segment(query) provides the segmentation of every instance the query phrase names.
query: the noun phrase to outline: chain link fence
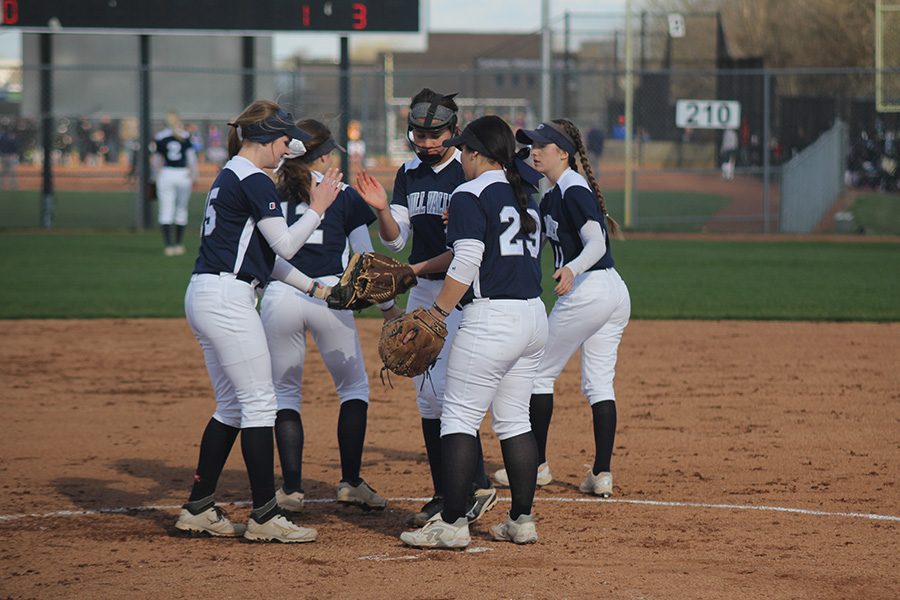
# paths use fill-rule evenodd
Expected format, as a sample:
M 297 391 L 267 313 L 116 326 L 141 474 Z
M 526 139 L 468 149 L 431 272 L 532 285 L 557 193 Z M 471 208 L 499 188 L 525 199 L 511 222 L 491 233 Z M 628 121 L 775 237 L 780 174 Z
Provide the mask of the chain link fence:
M 900 132 L 900 114 L 876 110 L 876 69 L 765 69 L 759 61 L 722 59 L 721 48 L 693 54 L 694 46 L 671 36 L 662 18 L 646 16 L 637 23 L 634 81 L 631 230 L 668 231 L 778 232 L 781 165 L 804 151 L 839 120 L 847 124 L 844 184 L 849 189 L 898 190 L 896 133 Z M 20 116 L 5 121 L 16 133 L 15 182 L 4 170 L 2 195 L 14 184 L 21 191 L 39 192 L 42 185 L 41 163 L 46 150 L 51 153 L 53 189 L 59 200 L 54 227 L 130 227 L 136 219 L 134 152 L 150 143 L 140 138 L 139 68 L 118 65 L 113 54 L 108 63 L 85 67 L 55 66 L 50 74 L 53 83 L 52 148 L 41 147 L 40 67 L 23 65 L 24 90 Z M 535 126 L 541 113 L 541 65 L 534 58 L 480 57 L 468 67 L 452 69 L 395 68 L 385 57 L 367 65 L 354 65 L 350 73 L 351 174 L 366 167 L 390 187 L 396 167 L 411 156 L 406 141 L 406 113 L 410 97 L 425 85 L 446 93 L 457 92 L 462 124 L 482 114 L 499 114 L 514 128 Z M 177 111 L 191 133 L 202 163 L 197 192 L 200 198 L 225 159 L 228 120 L 243 109 L 242 88 L 250 77 L 255 97 L 275 99 L 300 118 L 311 117 L 325 122 L 337 133 L 341 117 L 339 101 L 340 72 L 335 64 L 297 64 L 289 69 L 205 69 L 195 65 L 149 67 L 151 132 L 163 128 L 166 112 Z M 625 85 L 624 36 L 617 30 L 602 36 L 580 32 L 576 26 L 598 29 L 587 18 L 571 15 L 555 27 L 549 114 L 573 120 L 581 129 L 611 212 L 621 222 L 625 207 Z M 36 196 L 21 196 L 27 207 L 0 201 L 2 227 L 36 227 L 40 225 Z M 687 30 L 703 29 L 703 39 L 716 38 L 716 17 L 708 15 L 687 16 Z M 82 203 L 108 197 L 99 214 L 87 217 L 71 197 Z M 678 122 L 678 106 L 695 100 L 696 121 Z M 727 102 L 727 119 L 719 118 Z

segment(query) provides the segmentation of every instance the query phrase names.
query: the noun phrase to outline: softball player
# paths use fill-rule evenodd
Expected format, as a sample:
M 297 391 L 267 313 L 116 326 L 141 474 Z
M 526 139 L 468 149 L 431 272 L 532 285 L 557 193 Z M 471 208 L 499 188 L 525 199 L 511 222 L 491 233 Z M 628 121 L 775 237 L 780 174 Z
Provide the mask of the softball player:
M 357 177 L 357 187 L 366 202 L 376 210 L 381 240 L 386 247 L 396 252 L 404 248 L 412 231 L 412 245 L 409 260 L 418 277 L 418 284 L 409 293 L 407 310 L 431 306 L 440 290 L 452 257 L 447 249 L 444 219 L 452 191 L 465 180 L 459 150 L 441 145 L 458 132 L 457 107 L 452 94 L 445 96 L 426 88 L 411 99 L 408 121 L 408 141 L 417 156 L 400 167 L 395 178 L 392 199 L 389 204 L 383 187 L 366 172 Z M 409 519 L 410 525 L 421 526 L 441 510 L 443 505 L 445 482 L 442 473 L 441 422 L 448 354 L 460 320 L 460 311 L 452 310 L 446 320 L 448 334 L 444 348 L 428 375 L 413 378 L 417 393 L 416 401 L 421 416 L 422 430 L 434 488 L 434 497 Z M 485 472 L 479 437 L 470 503 L 469 518 L 473 523 L 497 503 L 496 492 Z
M 176 113 L 170 112 L 166 118 L 168 127 L 159 132 L 155 138 L 155 151 L 153 159 L 159 209 L 158 217 L 165 245 L 164 252 L 166 256 L 184 255 L 185 249 L 182 243 L 184 231 L 188 218 L 188 205 L 193 185 L 198 173 L 197 156 L 188 132 L 182 128 L 180 120 Z M 174 223 L 174 237 L 172 229 Z
M 334 169 L 310 191 L 310 209 L 292 226 L 287 226 L 273 181 L 262 169 L 275 167 L 284 156 L 304 152 L 303 141 L 311 137 L 294 125 L 293 117 L 271 101 L 257 101 L 248 106 L 232 124 L 228 144 L 231 157 L 214 182 L 207 197 L 199 254 L 184 298 L 187 321 L 201 345 L 218 407 L 204 430 L 192 491 L 174 527 L 181 531 L 218 536 L 242 536 L 255 541 L 308 542 L 316 539 L 316 530 L 300 527 L 281 514 L 275 498 L 273 428 L 276 417 L 276 399 L 273 386 L 271 361 L 262 322 L 256 309 L 257 289 L 273 276 L 293 284 L 297 272 L 287 263 L 273 267 L 276 256 L 292 258 L 320 224 L 322 216 L 340 191 L 340 174 Z M 251 487 L 253 508 L 246 528 L 233 525 L 215 505 L 213 497 L 219 477 L 238 433 Z
M 533 146 L 531 152 L 535 168 L 546 176 L 552 187 L 542 198 L 541 211 L 546 236 L 553 250 L 558 299 L 549 317 L 550 336 L 536 378 L 530 404 L 531 421 L 539 451 L 538 483 L 544 485 L 553 480 L 546 457 L 547 436 L 552 415 L 554 383 L 574 352 L 581 348 L 582 390 L 591 406 L 595 447 L 594 464 L 579 487 L 582 492 L 607 497 L 612 494 L 612 478 L 610 466 L 616 427 L 616 404 L 613 384 L 619 343 L 630 316 L 630 297 L 626 285 L 614 268 L 608 233 L 618 235 L 618 226 L 609 215 L 590 166 L 588 155 L 577 127 L 568 120 L 559 119 L 539 125 L 535 130 L 518 130 L 517 141 Z M 495 480 L 504 485 L 508 482 L 508 473 L 502 469 L 495 474 Z M 577 153 L 586 177 L 579 173 L 575 160 Z
M 504 463 L 510 473 L 512 505 L 506 520 L 492 529 L 493 538 L 522 544 L 538 540 L 531 508 L 536 486 L 537 448 L 529 420 L 529 402 L 533 380 L 547 337 L 547 317 L 541 298 L 541 276 L 539 255 L 540 223 L 537 204 L 527 195 L 515 157 L 515 141 L 509 126 L 497 116 L 485 116 L 471 122 L 460 135 L 444 142 L 445 146 L 462 146 L 461 161 L 468 182 L 455 189 L 450 205 L 447 240 L 454 253 L 446 278 L 431 309 L 437 318 L 446 318 L 458 303 L 463 305 L 461 321 L 450 350 L 441 422 L 445 500 L 442 512 L 419 529 L 401 534 L 400 539 L 410 546 L 461 548 L 470 544 L 469 526 L 465 514 L 465 499 L 478 451 L 477 432 L 487 411 L 491 409 L 494 430 L 500 440 Z
M 301 416 L 302 380 L 307 330 L 311 333 L 335 384 L 340 403 L 338 438 L 342 475 L 337 494 L 338 502 L 358 505 L 368 510 L 383 510 L 387 504 L 360 476 L 369 398 L 368 380 L 352 310 L 331 310 L 323 300 L 278 281 L 273 281 L 266 288 L 261 307 L 261 316 L 271 356 L 275 391 L 278 407 L 275 432 L 285 485 L 275 493 L 278 503 L 285 510 L 298 511 L 302 506 L 304 496 L 301 478 L 304 433 Z M 349 259 L 348 241 L 354 252 L 373 251 L 368 227 L 376 218 L 354 188 L 344 185 L 340 193 L 304 246 L 288 262 L 301 272 L 316 279 L 316 285 L 331 286 L 337 283 Z M 276 172 L 276 185 L 288 224 L 296 223 L 309 209 L 309 188 L 311 177 L 320 182 L 333 161 L 333 150 L 342 150 L 324 124 L 314 120 L 297 122 L 298 127 L 310 135 L 305 155 L 285 161 Z M 394 304 L 392 300 L 381 307 L 389 315 Z

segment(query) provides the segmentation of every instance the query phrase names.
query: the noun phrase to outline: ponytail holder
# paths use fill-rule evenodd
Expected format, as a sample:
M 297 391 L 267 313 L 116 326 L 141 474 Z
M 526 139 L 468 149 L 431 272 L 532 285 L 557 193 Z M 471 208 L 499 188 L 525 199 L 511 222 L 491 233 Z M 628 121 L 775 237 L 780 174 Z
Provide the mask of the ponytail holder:
M 226 123 L 230 126 L 235 128 L 239 141 L 243 141 L 243 134 L 241 126 L 237 124 L 233 123 Z

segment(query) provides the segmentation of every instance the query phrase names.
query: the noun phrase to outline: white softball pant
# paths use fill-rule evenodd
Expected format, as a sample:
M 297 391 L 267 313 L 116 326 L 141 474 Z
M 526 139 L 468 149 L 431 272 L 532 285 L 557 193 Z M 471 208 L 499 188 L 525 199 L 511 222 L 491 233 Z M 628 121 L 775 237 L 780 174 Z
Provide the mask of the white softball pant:
M 188 205 L 192 189 L 192 179 L 190 170 L 186 168 L 162 167 L 158 175 L 156 184 L 159 209 L 159 225 L 186 225 L 188 221 Z
M 503 300 L 477 299 L 464 308 L 458 332 L 451 348 L 447 371 L 447 382 L 441 419 L 441 436 L 462 433 L 475 436 L 488 409 L 492 410 L 493 429 L 499 439 L 504 440 L 530 431 L 530 403 L 534 374 L 540 362 L 548 333 L 548 325 L 545 307 L 539 298 L 528 300 Z
M 417 394 L 416 401 L 421 417 L 427 419 L 441 419 L 446 383 L 446 377 L 449 353 L 459 325 L 462 314 L 459 310 L 452 310 L 445 322 L 448 332 L 443 349 L 438 356 L 436 364 L 430 371 L 428 377 L 422 375 L 412 378 Z M 443 285 L 443 280 L 430 280 L 419 278 L 417 285 L 410 290 L 406 310 L 407 314 L 418 307 L 430 308 L 435 301 Z
M 582 391 L 591 405 L 604 400 L 615 400 L 614 381 L 618 347 L 624 330 L 629 321 L 631 310 L 630 296 L 626 285 L 615 269 L 586 272 L 576 277 L 571 291 L 558 299 L 549 316 L 549 327 L 550 335 L 534 383 L 534 394 L 546 394 L 553 393 L 555 382 L 573 353 L 580 347 L 581 351 Z
M 293 409 L 300 413 L 302 400 L 302 380 L 306 349 L 306 332 L 310 331 L 334 383 L 340 401 L 355 400 L 369 401 L 369 386 L 360 343 L 352 310 L 331 310 L 324 301 L 307 295 L 293 287 L 278 281 L 273 281 L 266 287 L 261 306 L 261 318 L 268 342 L 278 409 Z
M 185 296 L 185 310 L 188 322 L 203 350 L 210 379 L 214 389 L 217 405 L 213 418 L 226 425 L 237 428 L 270 427 L 274 425 L 276 413 L 276 401 L 272 381 L 271 362 L 263 326 L 256 308 L 257 296 L 253 287 L 230 274 L 193 274 Z

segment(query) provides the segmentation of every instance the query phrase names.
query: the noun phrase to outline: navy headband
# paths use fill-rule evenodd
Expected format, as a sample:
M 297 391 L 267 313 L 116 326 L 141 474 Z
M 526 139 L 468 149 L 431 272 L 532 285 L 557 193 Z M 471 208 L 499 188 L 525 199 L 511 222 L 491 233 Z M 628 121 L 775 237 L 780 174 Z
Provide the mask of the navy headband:
M 236 127 L 240 140 L 245 139 L 259 143 L 268 143 L 284 136 L 302 141 L 308 141 L 312 139 L 311 135 L 296 126 L 292 114 L 280 108 L 277 112 L 258 122 L 243 126 L 232 123 L 228 125 Z
M 327 140 L 318 146 L 306 152 L 303 156 L 303 161 L 310 163 L 318 158 L 327 154 L 336 149 L 340 150 L 341 152 L 345 152 L 345 149 L 336 142 L 333 137 L 329 137 Z
M 516 133 L 516 140 L 524 144 L 531 145 L 535 142 L 544 144 L 553 143 L 571 155 L 577 154 L 577 149 L 574 142 L 560 126 L 551 122 L 544 122 L 539 125 L 533 130 L 519 129 Z

